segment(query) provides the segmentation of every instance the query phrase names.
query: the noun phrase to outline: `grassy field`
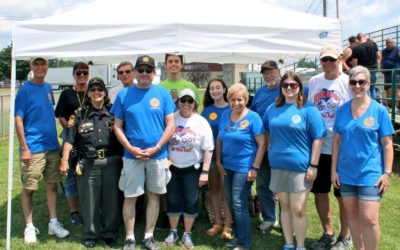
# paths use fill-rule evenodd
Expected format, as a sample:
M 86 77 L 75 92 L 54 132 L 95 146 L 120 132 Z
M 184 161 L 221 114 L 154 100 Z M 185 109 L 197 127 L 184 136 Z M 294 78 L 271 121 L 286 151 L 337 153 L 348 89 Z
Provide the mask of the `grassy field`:
M 60 220 L 71 233 L 68 238 L 61 240 L 53 236 L 47 235 L 47 226 L 48 220 L 46 198 L 43 183 L 41 183 L 40 190 L 35 193 L 34 200 L 34 212 L 33 216 L 35 225 L 41 232 L 38 236 L 38 243 L 31 246 L 24 246 L 23 239 L 24 222 L 21 205 L 21 184 L 19 175 L 17 141 L 15 136 L 14 151 L 14 163 L 13 176 L 14 188 L 12 191 L 12 220 L 11 243 L 12 249 L 85 249 L 82 244 L 81 233 L 81 227 L 74 226 L 70 223 L 68 207 L 60 188 L 59 187 L 58 208 L 58 216 Z M 397 174 L 392 180 L 391 186 L 383 200 L 380 215 L 382 237 L 380 248 L 386 250 L 399 249 L 398 245 L 399 241 L 398 236 L 398 232 L 400 232 L 400 218 L 397 214 L 399 211 L 398 205 L 400 202 L 400 181 Z M 6 243 L 6 221 L 7 197 L 8 139 L 4 138 L 0 140 L 0 249 L 5 249 Z M 216 237 L 210 237 L 206 235 L 206 231 L 210 226 L 206 217 L 204 210 L 200 209 L 199 217 L 197 218 L 193 232 L 193 238 L 196 248 L 201 250 L 224 249 L 224 242 Z M 274 229 L 263 234 L 255 229 L 259 223 L 259 219 L 257 216 L 252 218 L 253 238 L 253 250 L 276 249 L 281 249 L 284 242 L 280 229 Z M 322 231 L 313 201 L 314 197 L 310 195 L 308 206 L 309 227 L 306 245 L 308 248 L 314 240 L 318 239 L 321 235 Z M 155 231 L 155 238 L 161 245 L 164 239 L 167 235 L 169 231 Z M 335 228 L 338 229 L 338 212 L 337 204 L 333 201 L 333 220 L 335 223 Z M 143 237 L 144 225 L 140 225 L 136 230 L 136 238 L 139 243 Z M 124 231 L 121 226 L 120 236 L 117 248 L 121 248 L 124 237 Z M 104 244 L 99 243 L 96 249 L 104 249 Z M 174 250 L 183 248 L 181 246 L 177 246 L 168 249 Z M 141 249 L 143 245 L 138 245 L 137 249 Z

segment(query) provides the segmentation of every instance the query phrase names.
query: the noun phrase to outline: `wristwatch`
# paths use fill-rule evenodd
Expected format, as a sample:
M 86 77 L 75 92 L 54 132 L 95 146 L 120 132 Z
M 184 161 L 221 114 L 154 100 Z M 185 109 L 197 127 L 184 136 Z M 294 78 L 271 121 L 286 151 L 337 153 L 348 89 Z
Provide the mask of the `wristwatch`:
M 387 174 L 390 178 L 393 172 L 388 170 L 386 170 L 385 169 L 384 174 Z

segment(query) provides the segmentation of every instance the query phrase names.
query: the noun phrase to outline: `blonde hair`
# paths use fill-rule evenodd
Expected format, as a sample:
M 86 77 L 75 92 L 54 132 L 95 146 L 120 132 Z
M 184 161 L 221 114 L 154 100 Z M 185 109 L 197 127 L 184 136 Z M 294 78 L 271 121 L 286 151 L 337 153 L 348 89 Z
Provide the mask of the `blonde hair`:
M 245 100 L 246 103 L 246 105 L 249 99 L 249 93 L 245 85 L 241 83 L 236 83 L 229 87 L 227 95 L 228 101 L 229 101 L 234 94 L 241 94 Z

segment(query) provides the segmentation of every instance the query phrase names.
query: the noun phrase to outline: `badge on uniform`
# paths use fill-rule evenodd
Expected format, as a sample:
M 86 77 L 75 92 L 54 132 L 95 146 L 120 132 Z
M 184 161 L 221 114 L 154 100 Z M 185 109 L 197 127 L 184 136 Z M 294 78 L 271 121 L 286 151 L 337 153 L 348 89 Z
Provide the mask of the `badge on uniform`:
M 87 133 L 94 130 L 93 123 L 91 122 L 87 122 L 82 124 L 81 124 L 78 129 L 78 131 L 80 134 Z
M 72 114 L 69 119 L 67 125 L 68 128 L 71 127 L 75 125 L 77 121 L 76 120 L 76 115 L 74 114 Z

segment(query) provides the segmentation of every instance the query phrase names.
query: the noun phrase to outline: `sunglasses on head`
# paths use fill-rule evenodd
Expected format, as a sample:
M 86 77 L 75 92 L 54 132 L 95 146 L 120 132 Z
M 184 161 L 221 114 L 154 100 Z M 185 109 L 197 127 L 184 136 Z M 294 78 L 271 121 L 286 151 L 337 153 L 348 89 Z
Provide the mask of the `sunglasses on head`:
M 350 81 L 349 79 L 349 84 L 352 86 L 356 86 L 358 82 L 359 86 L 363 86 L 367 84 L 365 83 L 368 83 L 368 81 L 364 79 L 357 80 L 351 79 Z
M 75 75 L 79 76 L 83 75 L 86 76 L 90 73 L 87 71 L 83 71 L 77 70 L 76 72 L 75 70 Z
M 329 62 L 327 61 L 331 62 L 334 62 L 338 60 L 332 57 L 325 57 L 320 59 L 322 62 Z
M 149 74 L 153 72 L 153 69 L 151 68 L 139 68 L 135 70 L 137 71 L 137 72 L 142 74 L 142 73 L 146 72 L 146 74 Z
M 281 85 L 281 87 L 287 89 L 289 87 L 292 89 L 297 89 L 299 86 L 300 85 L 296 82 L 289 83 L 283 82 Z
M 182 103 L 186 103 L 186 102 L 190 104 L 193 104 L 194 103 L 194 99 L 190 97 L 183 97 L 178 100 Z
M 103 92 L 104 90 L 104 88 L 91 88 L 90 87 L 89 92 Z
M 127 74 L 131 74 L 132 72 L 132 70 L 122 70 L 117 72 L 118 74 L 119 75 L 123 75 L 125 72 L 126 76 Z

